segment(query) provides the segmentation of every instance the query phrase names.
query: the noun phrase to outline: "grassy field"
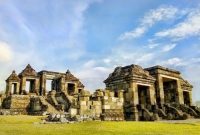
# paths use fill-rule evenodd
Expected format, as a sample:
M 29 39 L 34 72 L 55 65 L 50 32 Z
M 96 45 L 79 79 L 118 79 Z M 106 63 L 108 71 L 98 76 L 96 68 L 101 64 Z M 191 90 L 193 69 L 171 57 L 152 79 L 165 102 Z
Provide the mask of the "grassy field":
M 37 123 L 41 121 L 41 117 L 29 116 L 0 116 L 0 135 L 136 135 L 143 135 L 141 134 L 148 135 L 200 135 L 200 123 L 197 122 L 193 123 L 175 123 L 155 122 L 88 122 L 72 124 L 38 124 L 40 123 Z

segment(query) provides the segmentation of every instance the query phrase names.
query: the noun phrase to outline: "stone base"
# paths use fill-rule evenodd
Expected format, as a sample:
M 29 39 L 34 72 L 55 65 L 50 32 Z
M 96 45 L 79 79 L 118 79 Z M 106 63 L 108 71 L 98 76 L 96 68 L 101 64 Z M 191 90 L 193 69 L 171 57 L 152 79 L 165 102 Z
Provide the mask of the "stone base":
M 29 106 L 30 100 L 30 96 L 26 95 L 14 95 L 10 96 L 4 99 L 3 102 L 2 107 L 6 109 L 22 109 L 26 110 Z
M 28 114 L 26 109 L 0 109 L 0 115 L 27 115 Z

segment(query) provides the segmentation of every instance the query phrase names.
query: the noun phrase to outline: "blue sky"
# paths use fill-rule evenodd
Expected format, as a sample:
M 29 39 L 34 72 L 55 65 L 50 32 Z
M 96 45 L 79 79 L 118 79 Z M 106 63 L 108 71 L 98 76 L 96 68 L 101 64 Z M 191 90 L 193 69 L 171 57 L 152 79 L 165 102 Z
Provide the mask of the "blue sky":
M 79 77 L 86 87 L 86 89 L 93 91 L 98 88 L 105 88 L 103 81 L 116 66 L 123 66 L 131 64 L 138 64 L 145 68 L 156 65 L 160 65 L 176 69 L 181 71 L 183 77 L 191 82 L 194 86 L 194 90 L 193 94 L 194 100 L 200 100 L 200 20 L 200 2 L 197 0 L 166 0 L 141 0 L 139 1 L 129 0 L 53 0 L 1 0 L 0 3 L 0 80 L 0 89 L 5 90 L 5 80 L 14 68 L 19 73 L 29 63 L 38 71 L 45 69 L 64 72 L 68 69 L 78 77 Z

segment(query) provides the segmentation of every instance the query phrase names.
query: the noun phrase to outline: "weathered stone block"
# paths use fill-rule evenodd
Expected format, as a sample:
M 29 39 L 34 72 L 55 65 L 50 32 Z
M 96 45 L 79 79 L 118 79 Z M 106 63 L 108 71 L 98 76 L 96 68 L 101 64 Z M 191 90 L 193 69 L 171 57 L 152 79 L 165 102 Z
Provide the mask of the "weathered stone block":
M 110 97 L 114 97 L 114 92 L 110 92 L 109 95 Z
M 93 105 L 92 104 L 92 101 L 86 101 L 86 105 L 89 106 Z
M 117 102 L 117 99 L 119 99 L 115 97 L 111 97 L 111 101 L 113 102 Z
M 89 97 L 80 97 L 80 101 L 89 101 Z
M 108 100 L 108 96 L 103 96 L 103 100 Z
M 87 104 L 87 102 L 85 101 L 80 101 L 79 104 L 80 102 L 80 106 L 86 106 Z
M 122 102 L 123 103 L 124 102 L 124 98 L 120 98 L 119 97 L 118 102 Z
M 77 115 L 77 109 L 73 108 L 70 108 L 69 111 L 70 115 L 73 116 Z
M 81 105 L 80 108 L 80 110 L 85 110 L 89 109 L 89 106 L 85 105 Z
M 98 105 L 101 105 L 101 102 L 99 101 L 92 101 L 92 105 L 96 105 L 94 106 Z
M 104 105 L 103 104 L 102 109 L 110 109 L 110 105 Z
M 123 106 L 123 103 L 121 102 L 117 102 L 117 106 Z

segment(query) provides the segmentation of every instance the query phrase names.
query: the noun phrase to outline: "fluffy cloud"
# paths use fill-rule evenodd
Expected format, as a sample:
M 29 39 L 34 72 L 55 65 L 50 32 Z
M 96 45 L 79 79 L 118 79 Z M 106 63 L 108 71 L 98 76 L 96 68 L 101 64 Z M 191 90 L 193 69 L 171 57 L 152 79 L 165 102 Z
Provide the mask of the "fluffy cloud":
M 179 58 L 175 57 L 173 58 L 169 58 L 171 59 L 164 60 L 158 63 L 164 66 L 174 66 L 174 67 L 186 65 L 183 63 L 183 60 Z
M 177 44 L 167 44 L 169 45 L 165 45 L 162 49 L 163 52 L 167 52 L 175 48 Z
M 143 18 L 141 22 L 141 26 L 140 24 L 139 27 L 135 28 L 134 30 L 123 33 L 120 37 L 121 40 L 128 39 L 136 38 L 141 36 L 142 35 L 151 27 L 156 23 L 160 21 L 167 20 L 175 17 L 178 12 L 178 9 L 172 6 L 168 6 L 164 7 L 158 7 L 160 8 L 150 10 L 150 12 L 146 14 Z
M 127 32 L 125 32 L 125 33 L 121 35 L 119 39 L 122 40 L 136 38 L 140 37 L 143 33 L 144 34 L 147 29 L 147 27 L 139 27 L 131 31 Z
M 104 80 L 108 77 L 109 73 L 111 73 L 112 69 L 112 68 L 100 66 L 97 64 L 100 64 L 101 60 L 90 60 L 86 62 L 85 62 L 81 68 L 80 66 L 78 70 L 77 68 L 77 72 L 75 72 L 75 75 L 80 78 L 83 83 L 85 84 L 86 88 L 86 89 L 93 90 L 100 88 L 105 88 L 103 81 Z
M 8 44 L 4 42 L 0 42 L 0 62 L 5 63 L 11 61 L 13 56 L 13 53 L 9 45 Z
M 156 43 L 152 43 L 147 46 L 151 49 L 152 49 L 160 45 L 161 44 Z
M 187 58 L 183 58 L 173 57 L 175 58 L 170 58 L 170 59 L 158 61 L 158 63 L 162 64 L 161 65 L 173 67 L 186 67 L 190 65 L 193 65 L 194 67 L 198 65 L 200 62 L 200 58 L 196 57 L 192 58 L 189 58 L 185 59 Z
M 200 35 L 200 23 L 199 25 L 200 19 L 200 10 L 196 10 L 191 12 L 190 13 L 184 21 L 178 24 L 173 28 L 172 28 L 165 30 L 162 31 L 155 34 L 158 37 L 168 37 L 173 39 L 174 40 L 178 40 L 190 37 L 191 36 L 196 36 Z

